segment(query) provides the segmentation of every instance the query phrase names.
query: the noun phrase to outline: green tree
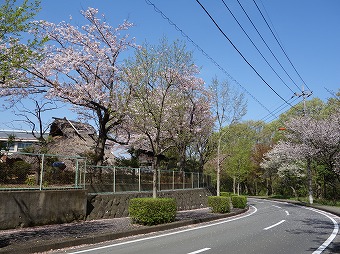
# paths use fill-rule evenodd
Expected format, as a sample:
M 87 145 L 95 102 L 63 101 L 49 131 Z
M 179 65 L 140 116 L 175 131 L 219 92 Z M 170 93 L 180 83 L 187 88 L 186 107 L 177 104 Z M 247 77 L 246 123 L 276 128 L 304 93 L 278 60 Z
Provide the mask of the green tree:
M 34 28 L 34 23 L 30 22 L 40 9 L 40 1 L 38 0 L 30 1 L 32 0 L 24 0 L 20 3 L 16 0 L 5 0 L 3 4 L 0 7 L 0 64 L 0 84 L 7 84 L 7 87 L 14 79 L 20 79 L 24 76 L 18 75 L 19 73 L 14 71 L 14 69 L 19 69 L 28 64 L 37 57 L 37 54 L 33 53 L 32 49 L 39 47 L 43 41 L 39 41 L 35 38 L 30 39 L 23 43 L 23 35 L 30 30 Z M 0 96 L 7 95 L 0 92 Z

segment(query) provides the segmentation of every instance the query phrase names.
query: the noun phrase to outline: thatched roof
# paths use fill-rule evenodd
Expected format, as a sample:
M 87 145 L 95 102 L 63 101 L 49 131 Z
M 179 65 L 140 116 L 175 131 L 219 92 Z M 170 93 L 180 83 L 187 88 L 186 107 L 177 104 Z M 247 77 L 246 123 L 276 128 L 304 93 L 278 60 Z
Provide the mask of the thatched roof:
M 83 123 L 69 120 L 65 118 L 55 118 L 54 122 L 51 124 L 50 133 L 50 139 L 47 146 L 49 153 L 66 155 L 73 156 L 80 155 L 92 150 L 95 146 L 95 141 L 96 131 L 93 126 L 87 123 Z

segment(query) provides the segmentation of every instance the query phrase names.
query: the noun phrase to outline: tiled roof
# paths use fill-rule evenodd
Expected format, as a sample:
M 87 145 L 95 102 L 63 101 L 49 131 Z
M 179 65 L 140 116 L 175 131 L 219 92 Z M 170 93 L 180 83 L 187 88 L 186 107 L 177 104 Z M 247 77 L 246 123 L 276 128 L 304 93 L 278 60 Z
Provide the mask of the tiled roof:
M 8 130 L 0 130 L 0 140 L 7 140 L 10 135 L 14 135 L 16 140 L 24 140 L 35 141 L 37 140 L 32 134 L 30 131 L 26 131 Z

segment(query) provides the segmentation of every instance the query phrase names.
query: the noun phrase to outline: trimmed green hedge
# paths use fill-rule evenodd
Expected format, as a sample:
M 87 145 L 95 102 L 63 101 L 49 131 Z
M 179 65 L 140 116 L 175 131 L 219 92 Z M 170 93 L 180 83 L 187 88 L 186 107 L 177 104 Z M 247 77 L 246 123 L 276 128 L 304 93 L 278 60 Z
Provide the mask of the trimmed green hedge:
M 231 200 L 230 202 L 230 197 L 220 196 L 208 196 L 208 206 L 212 208 L 212 212 L 215 213 L 229 213 L 230 211 L 230 206 Z
M 240 196 L 232 195 L 231 198 L 232 204 L 234 208 L 239 208 L 244 209 L 246 207 L 247 203 L 247 197 L 245 196 Z
M 233 195 L 235 195 L 231 192 L 222 192 L 221 191 L 220 196 L 231 197 Z
M 132 198 L 129 203 L 129 209 L 128 207 L 129 214 L 133 222 L 144 225 L 155 225 L 165 223 L 174 222 L 176 215 L 177 207 L 175 199 L 171 198 Z

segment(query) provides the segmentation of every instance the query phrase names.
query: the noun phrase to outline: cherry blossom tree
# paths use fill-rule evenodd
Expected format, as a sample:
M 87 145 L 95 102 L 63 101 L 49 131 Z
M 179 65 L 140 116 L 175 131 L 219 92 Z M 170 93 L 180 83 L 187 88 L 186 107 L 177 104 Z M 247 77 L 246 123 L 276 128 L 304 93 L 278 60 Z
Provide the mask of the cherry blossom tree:
M 48 98 L 56 98 L 73 105 L 75 109 L 87 119 L 91 119 L 96 122 L 98 129 L 96 140 L 94 163 L 99 164 L 104 163 L 104 151 L 107 141 L 123 143 L 127 141 L 128 133 L 123 138 L 118 135 L 117 127 L 122 123 L 125 117 L 131 92 L 128 84 L 121 81 L 120 76 L 120 67 L 117 63 L 118 55 L 129 47 L 135 46 L 134 40 L 129 38 L 125 31 L 133 25 L 127 21 L 115 28 L 106 23 L 104 14 L 100 19 L 97 9 L 90 8 L 81 12 L 88 24 L 78 27 L 65 22 L 56 24 L 45 21 L 38 22 L 39 30 L 33 31 L 42 37 L 46 37 L 50 40 L 42 52 L 40 61 L 34 61 L 16 71 L 16 75 L 23 75 L 31 82 L 24 82 L 20 80 L 14 80 L 2 86 L 1 95 L 15 97 L 20 96 L 24 97 L 33 93 L 42 93 Z
M 200 144 L 196 141 L 201 140 L 201 136 L 205 136 L 207 132 L 212 131 L 213 125 L 213 119 L 210 108 L 210 97 L 206 90 L 201 87 L 198 91 L 195 86 L 192 90 L 186 91 L 182 95 L 178 93 L 177 100 L 181 102 L 173 109 L 172 121 L 176 123 L 169 131 L 178 154 L 178 161 L 177 165 L 180 170 L 185 170 L 188 150 L 191 144 Z
M 309 202 L 313 203 L 312 181 L 311 170 L 311 163 L 314 162 L 325 165 L 327 170 L 334 173 L 339 177 L 340 173 L 340 119 L 340 111 L 338 109 L 327 118 L 316 119 L 309 116 L 297 117 L 290 119 L 286 124 L 285 140 L 280 141 L 273 149 L 266 154 L 268 160 L 264 165 L 271 167 L 275 166 L 277 169 L 281 168 L 289 168 L 289 167 L 299 173 L 299 168 L 292 168 L 292 163 L 299 163 L 300 161 L 304 161 L 307 169 L 309 192 Z
M 158 46 L 153 46 L 145 44 L 143 48 L 137 51 L 135 57 L 127 62 L 125 74 L 126 82 L 132 85 L 133 89 L 132 95 L 133 99 L 130 108 L 129 117 L 130 121 L 129 126 L 132 132 L 134 138 L 131 144 L 137 149 L 141 149 L 152 152 L 153 156 L 153 197 L 157 197 L 157 179 L 159 164 L 159 157 L 171 148 L 175 147 L 179 140 L 189 133 L 199 132 L 199 127 L 193 124 L 202 122 L 202 117 L 199 111 L 207 112 L 206 104 L 194 100 L 193 91 L 202 91 L 203 87 L 203 80 L 195 76 L 200 72 L 193 61 L 191 53 L 186 50 L 185 45 L 177 41 L 171 44 L 164 38 Z
M 212 108 L 213 114 L 216 119 L 216 127 L 218 135 L 217 144 L 217 156 L 216 161 L 217 165 L 216 170 L 217 175 L 216 179 L 217 183 L 217 196 L 221 195 L 220 194 L 220 181 L 222 157 L 221 152 L 221 145 L 222 139 L 226 132 L 223 132 L 223 127 L 239 122 L 246 113 L 246 101 L 243 94 L 234 89 L 227 81 L 220 81 L 215 77 L 212 81 L 210 86 L 210 90 L 212 95 Z

